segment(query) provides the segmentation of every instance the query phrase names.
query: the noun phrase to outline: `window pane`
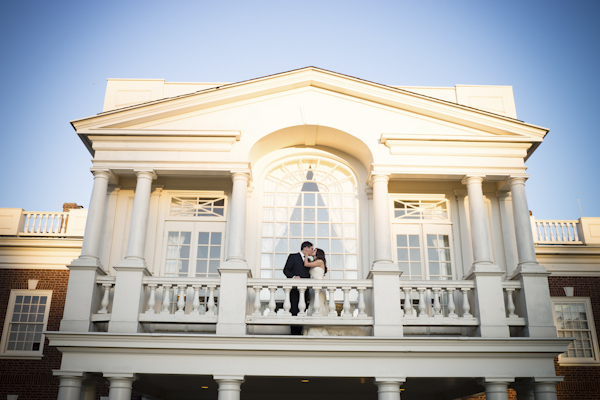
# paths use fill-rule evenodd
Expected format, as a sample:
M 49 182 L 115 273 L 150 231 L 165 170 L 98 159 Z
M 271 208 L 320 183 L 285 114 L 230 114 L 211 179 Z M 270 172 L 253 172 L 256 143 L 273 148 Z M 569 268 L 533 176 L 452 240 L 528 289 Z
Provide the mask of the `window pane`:
M 199 232 L 198 237 L 198 244 L 209 244 L 209 232 Z
M 412 247 L 420 247 L 419 236 L 420 235 L 408 235 L 409 237 L 409 246 Z
M 210 258 L 213 259 L 220 259 L 220 249 L 222 249 L 218 246 L 214 246 L 210 248 Z

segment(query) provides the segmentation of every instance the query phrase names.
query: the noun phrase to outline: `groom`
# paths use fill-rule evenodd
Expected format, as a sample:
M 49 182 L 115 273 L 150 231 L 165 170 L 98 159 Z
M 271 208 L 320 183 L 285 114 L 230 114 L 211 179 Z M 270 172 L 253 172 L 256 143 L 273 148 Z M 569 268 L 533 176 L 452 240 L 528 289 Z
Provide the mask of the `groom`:
M 304 258 L 313 253 L 313 243 L 306 241 L 301 244 L 301 251 L 298 253 L 294 253 L 289 255 L 283 271 L 287 278 L 310 278 L 309 268 L 304 267 Z M 293 288 L 290 293 L 291 308 L 290 310 L 292 315 L 296 316 L 299 311 L 298 305 L 300 296 L 299 291 L 295 288 Z M 291 325 L 291 331 L 292 335 L 302 335 L 302 325 Z M 308 295 L 305 299 L 308 308 Z

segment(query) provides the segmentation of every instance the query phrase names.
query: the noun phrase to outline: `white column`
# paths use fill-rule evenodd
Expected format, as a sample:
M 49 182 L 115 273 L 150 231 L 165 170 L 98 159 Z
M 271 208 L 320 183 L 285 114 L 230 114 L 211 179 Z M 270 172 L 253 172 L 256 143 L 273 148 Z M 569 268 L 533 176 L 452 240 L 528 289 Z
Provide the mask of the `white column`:
M 109 400 L 131 400 L 132 386 L 133 382 L 136 378 L 135 374 L 104 374 L 104 377 L 108 379 L 109 383 Z
M 144 261 L 144 252 L 147 228 L 148 224 L 148 217 L 150 202 L 152 182 L 157 176 L 152 170 L 136 170 L 137 181 L 131 219 L 129 235 L 125 260 L 137 260 Z
M 94 182 L 85 229 L 81 255 L 68 266 L 70 272 L 63 316 L 60 325 L 60 331 L 79 332 L 88 332 L 91 328 L 91 315 L 94 310 L 97 293 L 96 276 L 107 274 L 100 262 L 99 255 L 108 185 L 108 181 L 111 175 L 109 170 L 92 170 L 94 177 Z
M 241 393 L 241 385 L 244 381 L 243 376 L 214 376 L 214 380 L 218 383 L 218 400 L 239 400 Z
M 244 172 L 233 172 L 232 177 L 233 183 L 231 199 L 229 204 L 230 216 L 228 237 L 227 244 L 228 242 L 226 261 L 237 261 L 246 262 L 245 255 L 246 212 L 247 206 L 247 188 L 250 177 L 248 173 Z
M 518 255 L 519 262 L 519 266 L 528 265 L 537 266 L 535 251 L 530 219 L 525 190 L 525 177 L 510 177 L 510 183 L 513 206 L 513 212 Z
M 486 378 L 481 381 L 481 385 L 485 387 L 486 400 L 508 400 L 508 385 L 515 380 L 511 378 Z
M 379 264 L 393 264 L 391 244 L 391 229 L 389 208 L 388 187 L 389 176 L 386 174 L 373 174 L 372 178 L 373 196 L 373 219 L 374 241 L 374 258 L 373 269 Z
M 518 267 L 514 272 L 511 279 L 521 281 L 522 289 L 518 291 L 517 305 L 519 306 L 519 315 L 526 318 L 525 336 L 533 337 L 542 337 L 553 338 L 557 335 L 552 312 L 552 305 L 547 277 L 550 275 L 545 268 L 537 263 L 528 207 L 525 192 L 525 176 L 510 177 L 510 182 L 513 206 L 513 212 L 518 255 Z
M 88 211 L 81 254 L 79 258 L 95 265 L 100 265 L 99 256 L 102 231 L 104 220 L 105 207 L 107 195 L 108 182 L 111 175 L 109 170 L 92 170 L 94 177 L 94 183 Z
M 564 379 L 561 375 L 556 377 L 542 378 L 534 378 L 534 388 L 535 400 L 557 400 L 556 385 Z
M 55 370 L 53 373 L 54 376 L 58 376 L 60 381 L 58 393 L 57 400 L 80 400 L 81 391 L 83 378 L 83 372 L 76 372 Z
M 517 267 L 519 261 L 517 247 L 517 240 L 515 236 L 514 216 L 511 193 L 502 191 L 504 192 L 497 192 L 497 196 L 498 196 L 501 221 L 502 232 L 504 244 L 504 251 L 506 262 L 506 268 L 507 276 L 511 276 L 513 272 Z
M 156 176 L 153 171 L 145 170 L 136 170 L 137 181 L 130 226 L 129 236 L 126 255 L 114 268 L 117 272 L 114 293 L 111 319 L 108 326 L 108 331 L 116 333 L 134 333 L 139 331 L 140 327 L 138 319 L 142 306 L 144 294 L 143 277 L 150 275 L 144 257 L 144 253 L 152 185 L 152 181 Z
M 460 236 L 462 264 L 462 275 L 459 275 L 458 279 L 463 279 L 468 275 L 473 262 L 473 256 L 472 245 L 470 235 L 470 231 L 469 218 L 465 201 L 467 194 L 466 189 L 454 190 L 458 205 L 458 216 Z
M 483 176 L 468 176 L 462 181 L 467 185 L 471 230 L 471 235 L 473 251 L 473 256 L 474 260 L 473 267 L 480 265 L 492 265 L 492 254 L 490 246 L 490 235 L 487 216 L 483 194 L 482 184 L 483 180 Z
M 405 378 L 380 378 L 376 377 L 375 382 L 378 388 L 378 400 L 401 400 L 400 391 L 400 386 L 405 382 Z
M 403 337 L 402 312 L 400 306 L 400 277 L 401 273 L 392 259 L 392 238 L 389 208 L 388 185 L 389 178 L 387 174 L 373 174 L 371 179 L 373 191 L 373 220 L 374 242 L 374 262 L 367 278 L 373 280 L 373 314 L 374 320 L 373 335 L 380 337 Z M 390 304 L 397 304 L 399 307 L 390 307 Z
M 477 334 L 482 337 L 511 337 L 506 320 L 506 313 L 502 283 L 503 272 L 498 266 L 493 264 L 490 243 L 490 234 L 482 187 L 483 176 L 467 176 L 463 181 L 467 186 L 474 263 L 467 279 L 473 279 L 475 283 L 475 304 L 480 323 L 477 330 Z

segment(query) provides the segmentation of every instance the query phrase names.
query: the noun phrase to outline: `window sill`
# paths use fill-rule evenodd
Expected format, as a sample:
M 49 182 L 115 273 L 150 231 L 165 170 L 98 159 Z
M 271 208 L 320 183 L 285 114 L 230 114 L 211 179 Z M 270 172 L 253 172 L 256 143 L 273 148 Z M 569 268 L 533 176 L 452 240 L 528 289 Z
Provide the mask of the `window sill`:
M 14 353 L 16 354 L 4 353 L 0 353 L 0 359 L 19 359 L 36 360 L 40 360 L 43 358 L 43 354 L 40 353 L 32 354 Z

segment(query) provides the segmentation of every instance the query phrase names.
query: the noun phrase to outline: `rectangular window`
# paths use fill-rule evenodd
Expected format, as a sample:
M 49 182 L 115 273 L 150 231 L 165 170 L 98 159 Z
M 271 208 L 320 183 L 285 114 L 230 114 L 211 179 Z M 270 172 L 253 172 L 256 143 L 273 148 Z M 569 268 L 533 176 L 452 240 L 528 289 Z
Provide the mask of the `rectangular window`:
M 419 224 L 399 224 L 394 226 L 395 238 L 396 260 L 398 267 L 402 272 L 401 279 L 420 280 L 449 280 L 453 279 L 451 236 L 451 225 Z
M 559 337 L 572 337 L 576 338 L 570 344 L 567 352 L 560 355 L 558 360 L 562 364 L 580 364 L 599 363 L 600 359 L 598 356 L 598 345 L 591 307 L 589 298 L 554 297 L 552 300 L 554 305 L 553 310 L 555 323 Z
M 1 345 L 1 354 L 5 356 L 24 357 L 42 357 L 44 341 L 45 337 L 43 333 L 47 325 L 52 291 L 44 290 L 26 290 L 12 290 L 10 296 L 3 331 Z
M 204 196 L 193 196 L 174 196 L 171 198 L 170 211 L 170 217 L 179 217 L 196 218 L 200 217 L 215 218 L 223 218 L 225 215 L 225 208 L 226 196 L 212 196 L 208 195 Z
M 218 271 L 223 254 L 225 222 L 200 222 L 168 221 L 165 225 L 166 230 L 165 237 L 164 276 L 175 277 L 219 277 Z

